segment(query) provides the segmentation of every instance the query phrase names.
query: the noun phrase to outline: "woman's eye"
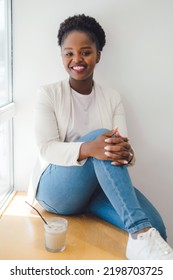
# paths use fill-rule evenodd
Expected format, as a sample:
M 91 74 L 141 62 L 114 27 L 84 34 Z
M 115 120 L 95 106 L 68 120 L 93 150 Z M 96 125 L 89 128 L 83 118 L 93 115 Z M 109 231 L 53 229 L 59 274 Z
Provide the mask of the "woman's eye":
M 85 51 L 87 52 L 82 52 L 83 57 L 84 56 L 87 56 L 91 54 L 89 51 Z
M 66 53 L 65 56 L 67 57 L 71 57 L 72 55 L 71 51 L 70 53 Z

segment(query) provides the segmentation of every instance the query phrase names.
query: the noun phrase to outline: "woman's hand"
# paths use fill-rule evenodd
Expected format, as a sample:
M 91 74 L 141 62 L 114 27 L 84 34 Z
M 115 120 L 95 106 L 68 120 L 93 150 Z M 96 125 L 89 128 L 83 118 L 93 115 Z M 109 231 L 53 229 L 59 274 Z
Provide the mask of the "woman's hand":
M 117 165 L 127 164 L 131 160 L 133 156 L 131 147 L 129 143 L 128 142 L 128 138 L 120 136 L 117 129 L 113 130 L 105 133 L 98 137 L 94 140 L 89 142 L 86 142 L 81 145 L 80 154 L 78 159 L 79 161 L 88 157 L 93 157 L 102 160 L 108 160 L 112 161 L 112 164 Z M 117 137 L 111 137 L 115 135 Z
M 128 138 L 120 136 L 118 129 L 115 129 L 114 132 L 115 138 L 109 138 L 105 139 L 105 142 L 108 144 L 104 147 L 105 151 L 105 155 L 108 157 L 108 161 L 109 159 L 111 160 L 113 165 L 118 165 L 127 164 L 132 160 L 133 156 L 134 156 L 133 151 L 128 141 L 129 141 Z

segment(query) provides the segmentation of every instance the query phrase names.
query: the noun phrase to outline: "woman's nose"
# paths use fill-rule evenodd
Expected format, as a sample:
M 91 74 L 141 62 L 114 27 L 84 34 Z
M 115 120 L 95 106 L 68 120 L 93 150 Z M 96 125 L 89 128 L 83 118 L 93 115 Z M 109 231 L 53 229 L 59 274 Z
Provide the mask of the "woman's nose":
M 73 61 L 76 63 L 78 63 L 82 61 L 84 59 L 79 55 L 74 55 L 73 57 Z

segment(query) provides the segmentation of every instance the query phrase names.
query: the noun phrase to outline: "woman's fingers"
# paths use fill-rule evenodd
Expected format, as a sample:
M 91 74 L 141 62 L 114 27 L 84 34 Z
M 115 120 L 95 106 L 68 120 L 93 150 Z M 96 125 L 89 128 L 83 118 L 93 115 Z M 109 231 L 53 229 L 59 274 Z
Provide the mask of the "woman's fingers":
M 126 137 L 108 137 L 110 138 L 106 138 L 104 141 L 107 143 L 110 143 L 115 144 L 123 142 L 127 142 L 130 140 Z
M 117 166 L 123 165 L 127 165 L 128 163 L 128 161 L 124 160 L 120 160 L 118 161 L 112 161 L 111 164 Z
M 130 156 L 130 152 L 125 151 L 117 153 L 112 153 L 107 151 L 103 153 L 109 158 L 107 159 L 116 160 L 114 161 L 119 160 L 128 160 Z
M 106 145 L 104 148 L 105 150 L 113 153 L 116 152 L 126 151 L 130 151 L 131 147 L 128 143 L 120 143 L 122 144 L 112 145 Z

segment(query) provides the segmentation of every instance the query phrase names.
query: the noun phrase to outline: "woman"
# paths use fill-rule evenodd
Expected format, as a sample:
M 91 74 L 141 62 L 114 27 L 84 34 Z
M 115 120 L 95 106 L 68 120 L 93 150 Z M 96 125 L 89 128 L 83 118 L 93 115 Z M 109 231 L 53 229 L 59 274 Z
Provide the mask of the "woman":
M 128 259 L 173 259 L 173 251 L 166 242 L 166 234 L 163 222 L 158 212 L 148 200 L 133 186 L 128 173 L 127 167 L 134 164 L 134 153 L 127 137 L 125 115 L 119 94 L 114 90 L 100 86 L 93 79 L 94 70 L 101 57 L 101 52 L 105 44 L 105 34 L 99 23 L 93 18 L 83 14 L 67 18 L 60 26 L 58 34 L 58 42 L 61 49 L 63 65 L 69 75 L 69 79 L 40 88 L 36 110 L 36 137 L 40 155 L 40 159 L 35 170 L 32 183 L 36 188 L 30 188 L 29 194 L 36 195 L 37 201 L 49 212 L 66 215 L 88 212 L 92 213 L 125 230 L 129 233 L 126 255 Z

